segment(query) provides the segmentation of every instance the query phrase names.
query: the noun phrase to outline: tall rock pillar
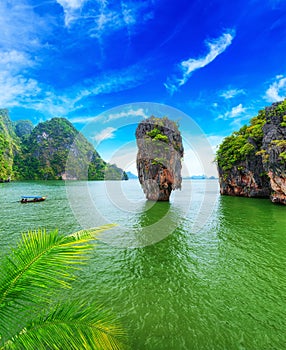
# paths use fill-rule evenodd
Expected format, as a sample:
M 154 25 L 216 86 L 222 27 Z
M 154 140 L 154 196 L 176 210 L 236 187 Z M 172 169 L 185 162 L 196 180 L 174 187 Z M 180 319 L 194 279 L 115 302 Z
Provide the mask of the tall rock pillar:
M 182 138 L 176 123 L 170 120 L 166 117 L 162 118 L 163 119 L 152 116 L 141 122 L 136 129 L 136 139 L 138 148 L 137 159 L 137 168 L 139 180 L 147 199 L 155 201 L 168 201 L 172 190 L 181 189 L 181 160 L 184 152 L 182 142 Z

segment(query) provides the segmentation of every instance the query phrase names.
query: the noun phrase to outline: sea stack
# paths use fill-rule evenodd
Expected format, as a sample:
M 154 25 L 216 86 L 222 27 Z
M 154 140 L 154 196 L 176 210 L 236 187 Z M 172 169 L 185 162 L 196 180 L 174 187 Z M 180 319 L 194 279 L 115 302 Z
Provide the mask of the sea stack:
M 181 160 L 184 152 L 182 142 L 182 138 L 176 122 L 169 120 L 167 117 L 159 118 L 153 116 L 140 122 L 136 130 L 136 139 L 138 148 L 137 159 L 137 165 L 138 177 L 143 190 L 148 200 L 159 201 L 168 201 L 172 190 L 181 189 Z

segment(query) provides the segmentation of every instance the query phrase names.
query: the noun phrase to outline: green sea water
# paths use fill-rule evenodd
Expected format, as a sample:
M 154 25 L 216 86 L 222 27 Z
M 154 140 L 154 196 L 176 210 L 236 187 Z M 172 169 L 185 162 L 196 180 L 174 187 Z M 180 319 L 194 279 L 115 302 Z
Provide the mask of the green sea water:
M 91 262 L 83 269 L 71 292 L 76 295 L 84 293 L 113 311 L 119 318 L 128 335 L 130 349 L 166 350 L 241 349 L 261 350 L 286 349 L 286 207 L 273 205 L 269 200 L 219 196 L 217 181 L 198 181 L 184 181 L 182 190 L 173 195 L 170 203 L 146 203 L 137 181 L 130 181 L 104 184 L 104 182 L 72 183 L 72 195 L 64 182 L 27 182 L 3 184 L 0 188 L 0 206 L 1 210 L 0 229 L 1 248 L 0 257 L 16 242 L 22 232 L 40 227 L 51 229 L 57 228 L 64 233 L 74 232 L 83 226 L 86 217 L 87 227 L 94 223 L 118 222 L 117 234 L 112 234 L 99 240 L 92 254 Z M 47 201 L 39 203 L 19 204 L 20 195 L 47 195 Z M 144 232 L 144 226 L 151 229 Z

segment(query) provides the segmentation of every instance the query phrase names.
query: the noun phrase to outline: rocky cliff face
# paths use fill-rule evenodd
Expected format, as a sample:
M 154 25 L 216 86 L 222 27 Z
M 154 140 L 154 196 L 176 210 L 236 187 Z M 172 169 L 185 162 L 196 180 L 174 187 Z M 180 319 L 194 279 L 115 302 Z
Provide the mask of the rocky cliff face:
M 264 165 L 265 170 L 269 176 L 271 188 L 271 193 L 270 197 L 272 202 L 286 204 L 286 100 L 281 103 L 275 103 L 271 106 L 266 108 L 266 122 L 263 127 L 263 135 L 264 133 L 262 148 L 265 160 Z
M 152 116 L 139 124 L 136 130 L 136 139 L 138 148 L 137 159 L 137 168 L 139 181 L 148 200 L 161 201 L 168 201 L 172 190 L 181 189 L 181 159 L 183 156 L 183 150 L 182 139 L 176 123 L 165 117 L 161 119 Z
M 270 185 L 269 180 L 266 174 L 265 174 L 262 162 L 262 157 L 258 155 L 258 156 L 253 155 L 249 157 L 249 158 L 239 162 L 226 172 L 219 168 L 220 193 L 223 195 L 227 195 L 249 197 L 255 197 L 268 198 L 270 194 Z
M 48 121 L 38 124 L 34 129 L 31 122 L 27 121 L 19 121 L 13 124 L 9 117 L 7 110 L 0 110 L 0 182 L 6 181 L 10 179 L 15 180 L 71 179 L 76 180 L 80 179 L 99 180 L 126 180 L 128 178 L 124 171 L 115 165 L 111 165 L 105 162 L 82 134 L 78 132 L 70 122 L 64 118 L 54 118 Z
M 249 126 L 245 126 L 225 139 L 218 149 L 217 158 L 221 194 L 254 197 L 269 197 L 273 202 L 277 203 L 286 204 L 286 173 L 285 169 L 286 159 L 286 100 L 272 105 L 259 112 L 258 116 L 252 119 Z
M 64 118 L 55 118 L 39 124 L 34 128 L 29 137 L 23 140 L 23 152 L 20 159 L 18 156 L 15 163 L 18 167 L 19 176 L 29 179 L 52 179 L 75 180 L 119 180 L 124 179 L 125 173 L 114 165 L 107 164 L 99 155 L 94 148 L 81 133 L 79 133 L 69 121 Z

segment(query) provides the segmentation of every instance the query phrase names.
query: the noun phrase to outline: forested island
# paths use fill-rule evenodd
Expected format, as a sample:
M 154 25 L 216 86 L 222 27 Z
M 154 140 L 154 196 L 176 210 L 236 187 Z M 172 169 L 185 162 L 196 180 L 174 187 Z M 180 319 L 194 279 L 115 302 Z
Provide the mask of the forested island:
M 9 119 L 8 109 L 0 109 L 0 182 L 15 180 L 86 180 L 127 180 L 128 176 L 123 170 L 114 165 L 109 164 L 102 159 L 93 146 L 66 118 L 56 118 L 40 123 L 35 128 L 29 120 L 20 120 L 14 123 Z M 68 158 L 72 156 L 79 162 L 73 162 L 73 169 L 66 166 Z M 86 174 L 82 172 L 82 168 L 87 168 Z
M 242 127 L 239 131 L 235 132 L 230 136 L 224 139 L 217 152 L 216 159 L 219 173 L 220 189 L 221 194 L 226 195 L 269 198 L 275 203 L 286 204 L 286 100 L 275 103 L 259 111 L 258 115 L 250 120 L 250 124 Z

